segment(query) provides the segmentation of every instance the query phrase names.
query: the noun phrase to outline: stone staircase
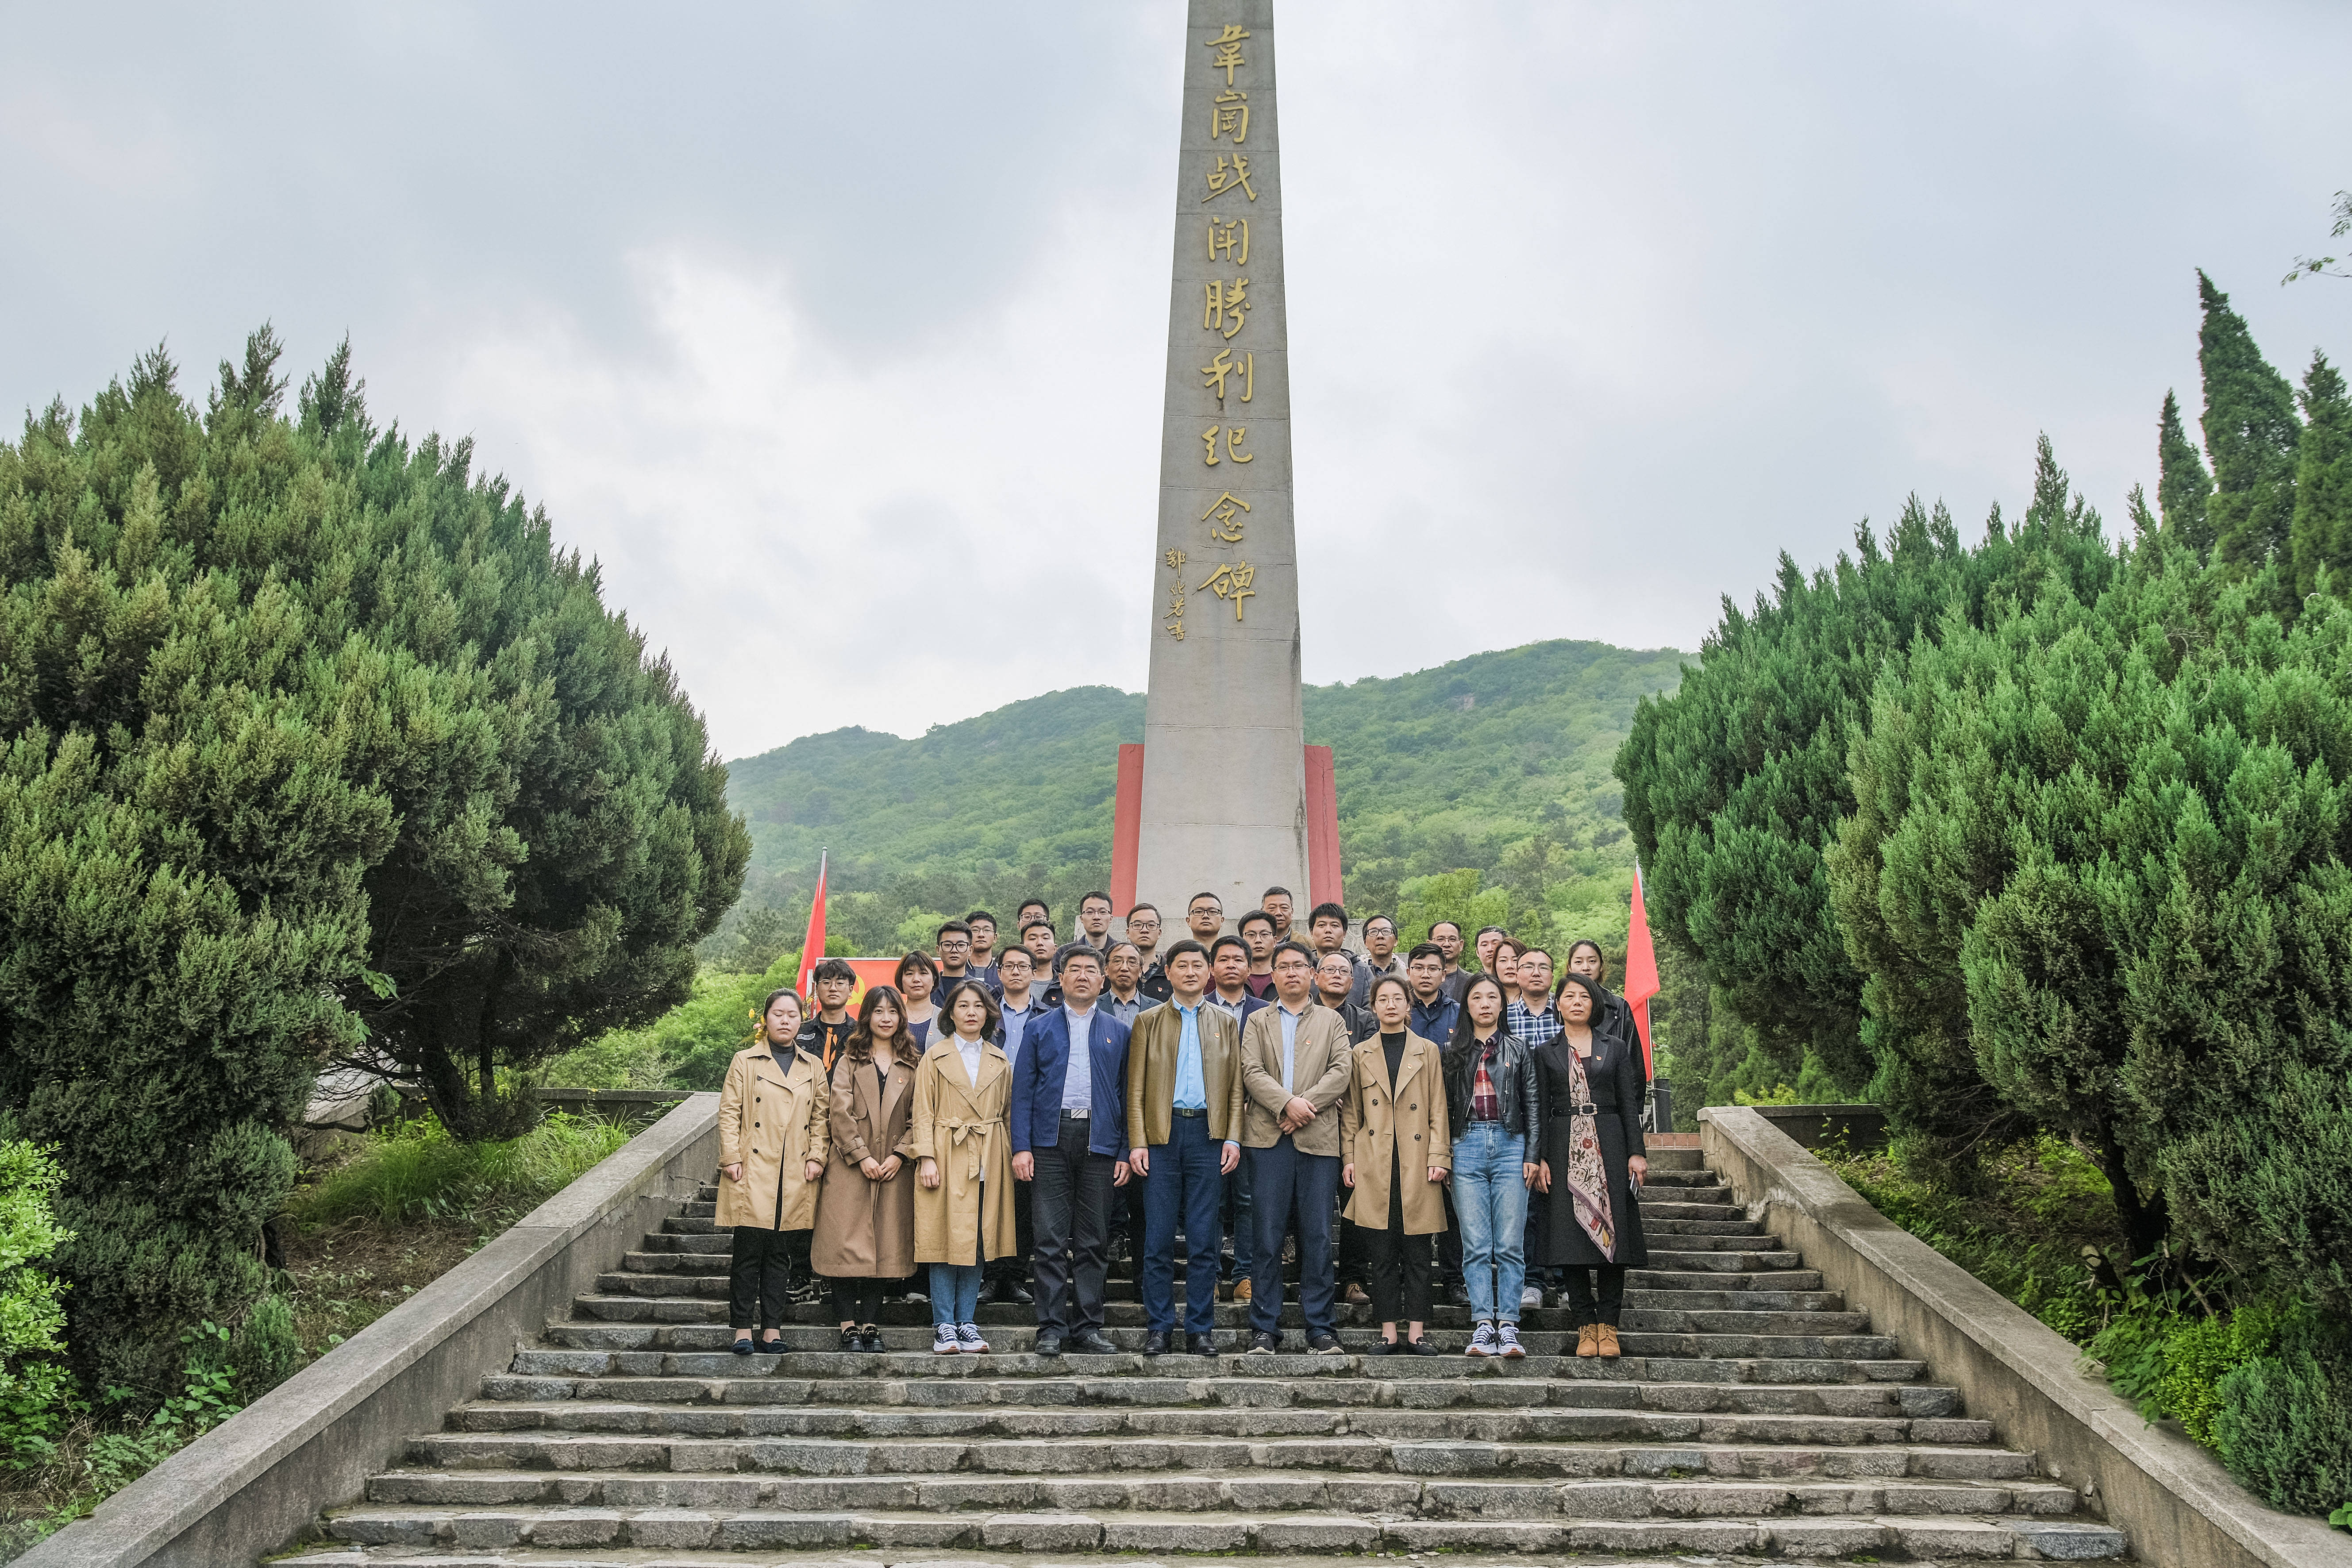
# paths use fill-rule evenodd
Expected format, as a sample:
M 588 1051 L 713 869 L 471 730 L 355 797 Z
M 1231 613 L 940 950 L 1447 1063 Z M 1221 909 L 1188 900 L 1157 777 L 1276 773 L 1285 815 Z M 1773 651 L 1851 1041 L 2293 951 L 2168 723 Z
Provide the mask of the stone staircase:
M 824 1308 L 803 1308 L 782 1356 L 735 1357 L 725 1319 L 727 1233 L 714 1229 L 708 1189 L 547 1332 L 368 1487 L 364 1501 L 326 1513 L 320 1544 L 282 1561 L 313 1568 L 586 1563 L 1044 1563 L 1072 1555 L 1249 1552 L 1287 1558 L 1442 1552 L 1953 1560 L 2116 1557 L 2126 1543 L 1979 1420 L 1743 1213 L 1692 1149 L 1657 1154 L 1643 1207 L 1652 1266 L 1631 1276 L 1621 1361 L 1577 1360 L 1562 1310 L 1523 1313 L 1524 1360 L 1466 1359 L 1466 1310 L 1441 1307 L 1431 1332 L 1446 1357 L 1367 1357 L 1370 1308 L 1342 1308 L 1345 1356 L 1306 1355 L 1297 1308 L 1285 1310 L 1287 1353 L 1243 1357 L 1244 1307 L 1218 1307 L 1219 1359 L 1140 1356 L 1144 1323 L 1131 1279 L 1114 1278 L 1107 1331 L 1129 1354 L 1039 1359 L 1027 1309 L 983 1308 L 992 1354 L 934 1357 L 926 1307 L 894 1304 L 885 1355 L 843 1354 Z

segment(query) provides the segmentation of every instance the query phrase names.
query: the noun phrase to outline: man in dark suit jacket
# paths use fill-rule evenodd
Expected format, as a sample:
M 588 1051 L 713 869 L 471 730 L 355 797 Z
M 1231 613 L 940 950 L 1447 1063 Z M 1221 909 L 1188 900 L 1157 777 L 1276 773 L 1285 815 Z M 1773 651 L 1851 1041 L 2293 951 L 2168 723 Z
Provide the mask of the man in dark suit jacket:
M 1014 1175 L 1031 1183 L 1034 1241 L 1033 1266 L 1037 1299 L 1038 1355 L 1119 1353 L 1101 1331 L 1108 1248 L 1114 1209 L 1113 1190 L 1129 1181 L 1125 1121 L 1128 1029 L 1097 1004 L 1105 982 L 1103 955 L 1085 943 L 1073 943 L 1055 956 L 1061 971 L 1062 1005 L 1031 1021 L 1014 1073 L 1010 1122 Z

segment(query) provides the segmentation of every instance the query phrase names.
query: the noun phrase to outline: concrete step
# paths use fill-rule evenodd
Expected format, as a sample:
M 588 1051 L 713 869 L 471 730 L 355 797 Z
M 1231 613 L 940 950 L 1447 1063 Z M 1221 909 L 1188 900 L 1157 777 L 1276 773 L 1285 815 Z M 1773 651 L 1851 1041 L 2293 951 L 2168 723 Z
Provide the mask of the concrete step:
M 1903 1360 L 1654 1357 L 1629 1355 L 1612 1361 L 1538 1354 L 1510 1362 L 1451 1355 L 1392 1363 L 1387 1358 L 1308 1355 L 1292 1335 L 1286 1353 L 1272 1358 L 1241 1356 L 1245 1342 L 1238 1331 L 1218 1331 L 1218 1343 L 1234 1353 L 1213 1362 L 1183 1356 L 1147 1358 L 1136 1353 L 1086 1359 L 1086 1371 L 1094 1376 L 1236 1373 L 1268 1375 L 1532 1376 L 1643 1380 L 1810 1384 L 1904 1383 L 1922 1376 L 1924 1363 Z M 733 1358 L 737 1376 L 867 1377 L 1066 1376 L 1076 1363 L 1069 1358 L 1040 1358 L 1027 1350 L 1034 1334 L 988 1330 L 996 1354 L 949 1358 L 930 1354 L 929 1331 L 884 1329 L 892 1351 L 880 1355 L 839 1352 L 833 1328 L 785 1329 L 783 1338 L 794 1349 L 778 1357 Z M 584 1322 L 552 1325 L 546 1339 L 550 1350 L 707 1353 L 724 1351 L 733 1332 L 721 1325 Z M 1112 1336 L 1139 1346 L 1140 1332 L 1120 1330 Z
M 1958 1415 L 1961 1405 L 1954 1388 L 1921 1384 L 1765 1384 L 1503 1375 L 1386 1379 L 1355 1375 L 1250 1376 L 1246 1361 L 1227 1374 L 1186 1357 L 1206 1375 L 966 1377 L 736 1377 L 741 1363 L 713 1371 L 700 1364 L 718 1358 L 651 1352 L 523 1352 L 511 1373 L 484 1379 L 485 1402 L 625 1401 L 668 1405 L 858 1405 L 944 1408 L 960 1406 L 1209 1405 L 1259 1408 L 1359 1407 L 1415 1408 L 1545 1406 L 1780 1414 L 1937 1417 Z
M 1743 1262 L 1793 1258 L 1790 1253 L 1676 1254 L 1670 1263 L 1654 1250 L 1650 1267 L 1627 1271 L 1628 1291 L 1759 1289 L 1781 1291 L 1820 1291 L 1822 1281 L 1817 1270 Z M 618 1297 L 709 1303 L 703 1321 L 720 1321 L 730 1289 L 723 1256 L 710 1268 L 688 1272 L 673 1267 L 656 1271 L 605 1273 L 597 1277 L 594 1291 L 580 1299 L 585 1310 L 596 1315 L 646 1316 L 645 1312 L 620 1313 L 611 1305 Z M 1118 1295 L 1106 1294 L 1113 1322 L 1142 1323 L 1141 1306 L 1130 1289 Z M 1034 1318 L 1030 1310 L 983 1305 L 982 1323 Z M 799 1310 L 804 1321 L 830 1321 L 830 1305 L 820 1300 Z M 909 1311 L 908 1302 L 894 1305 L 907 1322 L 929 1321 L 928 1311 Z M 1230 1315 L 1238 1321 L 1246 1305 L 1220 1301 L 1220 1317 Z M 1436 1321 L 1448 1310 L 1466 1313 L 1467 1308 L 1441 1304 Z M 1344 1310 L 1368 1314 L 1369 1304 Z M 1296 1285 L 1286 1287 L 1286 1296 L 1296 1298 Z M 697 1321 L 690 1313 L 668 1321 Z
M 1260 1511 L 1135 1512 L 1106 1509 L 1045 1512 L 941 1512 L 574 1509 L 505 1511 L 369 1507 L 330 1515 L 329 1530 L 337 1539 L 364 1545 L 444 1545 L 472 1551 L 516 1546 L 749 1550 L 824 1547 L 979 1547 L 1024 1552 L 1285 1552 L 1609 1551 L 1838 1555 L 1887 1552 L 1914 1556 L 2011 1557 L 2033 1539 L 2032 1522 L 1894 1514 L 1864 1519 L 1814 1518 L 1459 1520 L 1384 1521 L 1358 1514 Z M 2043 1530 L 2074 1535 L 2085 1527 L 2053 1524 Z
M 2079 1506 L 2073 1489 L 2043 1481 L 1952 1482 L 1907 1479 L 1766 1482 L 1707 1478 L 1537 1482 L 1370 1478 L 1356 1472 L 1234 1472 L 1138 1477 L 1109 1472 L 1077 1477 L 963 1476 L 944 1479 L 927 1476 L 817 1477 L 743 1475 L 682 1477 L 626 1471 L 436 1470 L 399 1470 L 370 1479 L 367 1503 L 407 1507 L 692 1508 L 735 1510 L 867 1509 L 1004 1511 L 1100 1508 L 1167 1510 L 1337 1509 L 1349 1511 L 1488 1518 L 1709 1516 L 1738 1514 L 2021 1514 L 2035 1518 L 2069 1517 Z
M 515 1424 L 517 1430 L 448 1430 L 411 1439 L 411 1462 L 444 1468 L 620 1468 L 699 1471 L 751 1469 L 829 1475 L 980 1471 L 1004 1474 L 1086 1473 L 1109 1461 L 1119 1468 L 1331 1468 L 1426 1474 L 1479 1474 L 1522 1469 L 1567 1476 L 1620 1475 L 1628 1451 L 1664 1456 L 1664 1468 L 1703 1470 L 1707 1446 L 1752 1454 L 1758 1475 L 1927 1475 L 1944 1479 L 2024 1479 L 2029 1470 L 1972 1468 L 2008 1463 L 1992 1448 L 1989 1424 L 1960 1419 L 1749 1415 L 1566 1409 L 1403 1411 L 1045 1409 L 950 1410 L 746 1406 L 690 1408 L 562 1402 L 534 1405 L 472 1405 L 451 1418 Z M 1906 1457 L 1916 1449 L 1952 1457 L 1958 1470 L 1914 1470 Z M 1879 1461 L 1830 1458 L 1839 1455 L 1892 1455 Z

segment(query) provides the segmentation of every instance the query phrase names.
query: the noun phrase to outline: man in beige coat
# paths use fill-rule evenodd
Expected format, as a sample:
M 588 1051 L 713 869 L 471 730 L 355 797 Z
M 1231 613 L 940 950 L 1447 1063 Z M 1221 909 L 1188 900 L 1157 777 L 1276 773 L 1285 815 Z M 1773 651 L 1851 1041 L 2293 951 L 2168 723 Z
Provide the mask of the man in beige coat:
M 1231 1015 L 1204 1002 L 1211 969 L 1202 944 L 1188 940 L 1175 943 L 1162 962 L 1172 998 L 1136 1017 L 1129 1042 L 1127 1122 L 1130 1168 L 1142 1181 L 1146 1220 L 1139 1286 L 1147 1315 L 1146 1357 L 1168 1353 L 1176 1324 L 1173 1282 L 1175 1236 L 1181 1220 L 1187 1243 L 1185 1348 L 1189 1354 L 1213 1357 L 1223 1176 L 1238 1167 L 1243 1109 L 1239 1030 Z
M 1341 1163 L 1337 1110 L 1351 1072 L 1349 1035 L 1338 1013 L 1311 1001 L 1314 953 L 1296 942 L 1281 943 L 1271 952 L 1276 1005 L 1255 1012 L 1244 1028 L 1241 1047 L 1244 1104 L 1241 1141 L 1251 1166 L 1255 1237 L 1250 1354 L 1273 1353 L 1280 1349 L 1278 1323 L 1282 1302 L 1282 1254 L 1286 1237 L 1296 1234 L 1300 1271 L 1299 1297 L 1307 1322 L 1308 1349 L 1318 1353 L 1339 1353 L 1334 1312 L 1335 1276 L 1331 1233 Z

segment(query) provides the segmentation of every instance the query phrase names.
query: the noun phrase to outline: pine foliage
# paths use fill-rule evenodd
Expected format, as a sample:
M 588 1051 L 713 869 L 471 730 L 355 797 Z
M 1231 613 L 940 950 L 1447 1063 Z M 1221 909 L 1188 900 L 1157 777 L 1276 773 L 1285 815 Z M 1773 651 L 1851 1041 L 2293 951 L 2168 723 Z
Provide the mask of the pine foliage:
M 236 1321 L 263 1289 L 260 1237 L 294 1174 L 286 1132 L 320 1062 L 343 1054 L 393 1058 L 420 1075 L 453 1131 L 481 1137 L 512 1122 L 493 1069 L 525 1065 L 607 1026 L 648 1017 L 687 993 L 692 948 L 736 895 L 747 847 L 698 717 L 625 621 L 602 605 L 595 568 L 553 548 L 547 517 L 472 469 L 471 446 L 376 430 L 341 348 L 284 414 L 278 344 L 265 327 L 195 408 L 159 348 L 75 416 L 57 401 L 0 450 L 0 1005 L 12 1048 L 0 1059 L 0 1101 L 26 1134 L 61 1148 L 71 1343 L 98 1384 L 161 1389 L 187 1322 Z
M 2160 410 L 2158 436 L 2158 504 L 2165 532 L 2174 542 L 2202 556 L 2213 548 L 2213 531 L 2209 510 L 2213 486 L 2198 447 L 2186 435 L 2176 394 L 2168 389 Z
M 2203 427 L 2215 488 L 2209 508 L 2216 556 L 2246 571 L 2257 571 L 2267 560 L 2289 558 L 2299 428 L 2292 385 L 2263 359 L 2244 320 L 2229 306 L 2229 299 L 2200 271 L 2199 277 L 2203 320 L 2199 339 L 2204 401 Z
M 2336 594 L 2352 587 L 2352 405 L 2343 374 L 2315 351 L 2300 395 L 2305 424 L 2298 442 L 2292 539 L 2296 595 L 2303 598 L 2321 590 L 2321 573 L 2331 574 Z

